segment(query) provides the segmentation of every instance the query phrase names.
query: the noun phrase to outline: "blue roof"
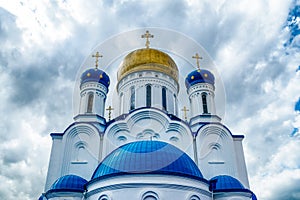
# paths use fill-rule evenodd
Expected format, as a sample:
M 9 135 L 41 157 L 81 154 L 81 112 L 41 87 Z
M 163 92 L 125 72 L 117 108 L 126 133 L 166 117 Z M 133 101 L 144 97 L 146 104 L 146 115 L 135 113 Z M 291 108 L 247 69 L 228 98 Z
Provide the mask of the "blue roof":
M 107 86 L 107 89 L 110 84 L 110 79 L 108 75 L 103 71 L 97 68 L 93 68 L 86 70 L 81 76 L 81 84 L 88 82 L 97 82 L 103 84 L 106 88 Z
M 117 175 L 135 173 L 160 174 L 168 174 L 184 176 L 188 176 L 196 178 L 203 178 L 202 174 L 192 159 L 186 154 L 182 151 L 170 144 L 164 142 L 156 141 L 139 141 L 137 142 L 129 143 L 122 146 L 115 150 L 110 154 L 99 164 L 92 177 L 94 179 L 110 175 Z
M 188 89 L 193 85 L 197 84 L 198 83 L 208 83 L 214 85 L 215 81 L 214 75 L 209 71 L 204 69 L 197 69 L 199 70 L 195 70 L 188 74 L 188 75 L 185 80 L 185 84 Z
M 84 192 L 84 186 L 87 182 L 87 180 L 75 175 L 66 175 L 57 179 L 52 185 L 49 191 L 55 192 L 56 191 L 69 191 Z
M 241 189 L 245 189 L 244 187 L 237 179 L 227 175 L 218 175 L 220 176 L 213 177 L 210 181 L 213 186 L 211 186 L 213 190 L 224 190 Z

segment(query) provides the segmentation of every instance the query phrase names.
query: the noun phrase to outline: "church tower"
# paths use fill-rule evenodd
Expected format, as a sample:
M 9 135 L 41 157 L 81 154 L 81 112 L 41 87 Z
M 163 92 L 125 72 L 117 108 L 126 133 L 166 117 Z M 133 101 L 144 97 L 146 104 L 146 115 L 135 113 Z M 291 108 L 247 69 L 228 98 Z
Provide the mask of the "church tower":
M 88 69 L 82 73 L 80 83 L 80 96 L 79 113 L 74 119 L 79 122 L 82 121 L 94 121 L 92 120 L 100 121 L 104 126 L 105 122 L 104 116 L 105 106 L 105 102 L 107 97 L 108 89 L 110 82 L 109 76 L 103 71 L 98 68 L 98 59 L 103 56 L 98 53 L 100 52 L 96 52 L 96 54 L 91 56 L 96 58 L 95 64 L 95 68 Z
M 124 59 L 118 72 L 118 82 L 117 87 L 119 98 L 120 112 L 119 114 L 127 113 L 135 109 L 146 107 L 148 108 L 153 107 L 162 110 L 167 113 L 177 115 L 178 113 L 178 102 L 177 98 L 179 90 L 178 77 L 178 69 L 174 61 L 170 56 L 163 52 L 149 47 L 150 44 L 149 39 L 154 37 L 148 32 L 141 36 L 146 39 L 146 48 L 138 49 L 128 54 Z
M 50 133 L 53 140 L 45 189 L 39 200 L 122 200 L 126 199 L 137 200 L 160 200 L 164 199 L 181 200 L 256 200 L 254 193 L 249 189 L 248 178 L 242 144 L 244 136 L 232 134 L 217 115 L 215 105 L 215 76 L 208 70 L 200 69 L 199 61 L 201 57 L 197 54 L 192 57 L 196 59 L 198 69 L 188 74 L 185 80 L 187 95 L 180 97 L 190 101 L 191 117 L 189 121 L 178 116 L 179 72 L 177 65 L 170 55 L 160 50 L 150 47 L 149 39 L 155 37 L 147 31 L 141 37 L 146 39 L 145 48 L 138 48 L 126 55 L 121 63 L 115 78 L 118 98 L 118 116 L 110 120 L 111 107 L 109 107 L 109 119 L 105 120 L 105 104 L 109 90 L 110 78 L 104 71 L 98 68 L 98 59 L 103 56 L 97 53 L 91 56 L 96 59 L 95 67 L 85 70 L 80 76 L 80 103 L 77 109 L 79 114 L 74 117 L 74 122 L 62 133 Z

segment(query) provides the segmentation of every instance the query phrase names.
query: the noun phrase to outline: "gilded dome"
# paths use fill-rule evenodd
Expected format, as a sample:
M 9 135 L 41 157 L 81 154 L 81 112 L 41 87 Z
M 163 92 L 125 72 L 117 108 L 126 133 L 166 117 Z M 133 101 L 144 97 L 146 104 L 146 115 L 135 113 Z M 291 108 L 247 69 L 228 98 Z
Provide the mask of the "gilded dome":
M 144 49 L 139 49 L 132 52 L 127 55 L 124 59 L 120 69 L 119 68 L 118 75 L 118 81 L 119 81 L 127 75 L 134 72 L 142 71 L 146 70 L 147 71 L 154 71 L 161 72 L 168 75 L 178 82 L 178 69 L 175 62 L 174 61 L 169 55 L 161 51 L 155 49 L 149 48 L 142 48 Z

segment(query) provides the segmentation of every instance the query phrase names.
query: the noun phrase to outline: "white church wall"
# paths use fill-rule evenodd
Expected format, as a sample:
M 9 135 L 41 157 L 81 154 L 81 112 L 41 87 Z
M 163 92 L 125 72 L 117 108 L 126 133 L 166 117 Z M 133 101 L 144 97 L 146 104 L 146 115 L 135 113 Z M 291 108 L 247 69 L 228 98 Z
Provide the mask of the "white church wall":
M 87 186 L 88 191 L 86 200 L 98 200 L 102 198 L 100 197 L 105 197 L 109 200 L 122 200 L 126 199 L 137 200 L 144 200 L 148 195 L 157 198 L 157 200 L 171 199 L 174 200 L 196 200 L 197 197 L 202 200 L 211 200 L 211 194 L 208 189 L 208 184 L 199 180 L 178 176 L 161 175 L 147 174 L 149 175 L 132 174 L 130 175 L 125 175 L 112 177 L 92 183 Z
M 63 159 L 60 165 L 64 167 L 62 167 L 60 176 L 71 174 L 77 175 L 87 180 L 89 180 L 98 164 L 100 144 L 100 137 L 97 129 L 89 124 L 84 123 L 75 125 L 68 130 L 64 135 L 63 140 L 63 146 L 65 147 L 62 152 L 63 152 Z
M 117 88 L 119 94 L 123 93 L 124 97 L 123 101 L 123 110 L 120 114 L 128 113 L 130 110 L 131 91 L 130 88 L 134 86 L 135 94 L 135 108 L 146 107 L 146 85 L 151 85 L 151 107 L 155 107 L 161 109 L 162 109 L 162 87 L 165 87 L 167 90 L 167 109 L 168 113 L 175 114 L 174 110 L 174 106 L 172 106 L 174 102 L 174 93 L 177 98 L 178 90 L 178 86 L 177 82 L 168 76 L 162 73 L 157 72 L 143 71 L 132 73 L 125 77 L 118 83 Z
M 182 122 L 170 120 L 168 116 L 164 113 L 158 110 L 147 108 L 148 109 L 138 110 L 127 116 L 124 120 L 117 121 L 109 125 L 105 132 L 104 137 L 104 147 L 102 159 L 112 151 L 122 145 L 132 142 L 142 140 L 157 140 L 166 142 L 172 144 L 180 149 L 189 155 L 192 159 L 194 158 L 192 144 L 192 135 L 188 126 Z
M 237 168 L 235 160 L 235 151 L 232 137 L 230 133 L 224 128 L 220 125 L 206 125 L 199 130 L 196 140 L 198 161 L 199 167 L 204 176 L 208 180 L 215 176 L 220 175 L 229 175 L 237 178 Z
M 52 136 L 52 145 L 50 157 L 49 164 L 46 181 L 45 187 L 45 191 L 49 190 L 51 186 L 54 182 L 56 180 L 60 177 L 60 175 L 62 164 L 61 166 L 62 160 L 62 156 L 61 152 L 63 152 L 62 140 L 62 136 Z
M 243 138 L 234 138 L 234 144 L 236 156 L 237 174 L 237 176 L 240 181 L 243 185 L 245 187 L 249 189 L 250 188 L 249 183 L 247 171 L 244 154 L 242 143 Z

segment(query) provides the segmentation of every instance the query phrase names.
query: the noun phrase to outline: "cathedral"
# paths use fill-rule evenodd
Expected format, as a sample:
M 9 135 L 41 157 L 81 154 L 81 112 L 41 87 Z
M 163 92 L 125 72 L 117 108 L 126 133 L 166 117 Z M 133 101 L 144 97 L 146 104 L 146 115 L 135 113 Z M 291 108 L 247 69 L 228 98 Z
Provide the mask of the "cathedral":
M 53 140 L 45 189 L 38 200 L 169 200 L 257 200 L 255 194 L 250 190 L 242 143 L 244 136 L 233 134 L 222 122 L 216 111 L 215 100 L 215 77 L 212 71 L 200 68 L 200 56 L 197 52 L 193 57 L 196 61 L 195 70 L 180 76 L 185 76 L 185 85 L 180 85 L 178 66 L 170 55 L 163 51 L 150 47 L 150 39 L 154 36 L 148 31 L 141 36 L 147 41 L 145 47 L 133 50 L 126 55 L 120 64 L 117 74 L 108 74 L 98 66 L 98 59 L 103 56 L 97 52 L 89 58 L 95 60 L 95 66 L 91 66 L 80 75 L 78 113 L 74 118 L 74 122 L 67 127 L 63 133 L 50 133 Z M 110 76 L 116 76 L 117 105 L 118 105 L 116 117 L 111 118 L 112 106 L 106 107 L 106 102 L 109 91 L 110 81 Z M 187 90 L 185 94 L 189 104 L 181 110 L 185 112 L 184 118 L 179 116 L 179 89 Z M 189 119 L 185 116 L 189 110 Z

